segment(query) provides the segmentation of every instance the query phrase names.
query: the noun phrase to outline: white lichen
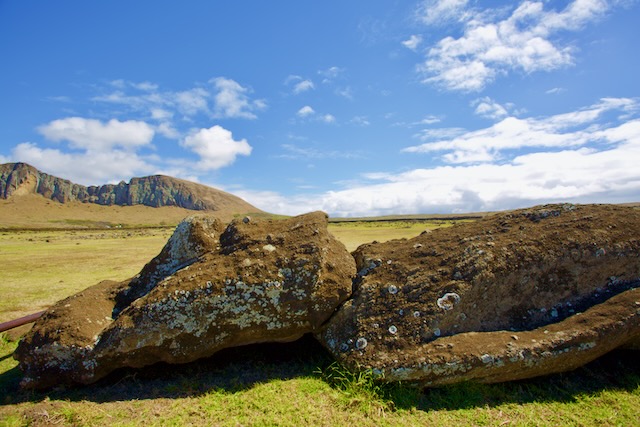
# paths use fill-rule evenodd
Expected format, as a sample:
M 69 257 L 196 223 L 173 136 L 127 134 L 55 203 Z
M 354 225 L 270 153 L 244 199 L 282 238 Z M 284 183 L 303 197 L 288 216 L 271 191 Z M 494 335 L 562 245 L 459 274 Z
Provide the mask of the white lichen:
M 451 310 L 456 304 L 460 302 L 460 296 L 456 293 L 450 292 L 452 293 L 446 293 L 440 298 L 438 298 L 437 303 L 438 307 L 444 310 Z
M 356 347 L 358 350 L 362 350 L 366 348 L 368 344 L 368 343 L 366 339 L 367 338 L 361 337 L 357 339 L 356 343 Z

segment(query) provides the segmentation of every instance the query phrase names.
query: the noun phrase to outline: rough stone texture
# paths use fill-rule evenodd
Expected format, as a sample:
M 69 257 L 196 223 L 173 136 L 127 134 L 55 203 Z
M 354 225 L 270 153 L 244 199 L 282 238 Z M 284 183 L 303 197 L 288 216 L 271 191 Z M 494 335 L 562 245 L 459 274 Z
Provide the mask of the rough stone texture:
M 216 219 L 192 218 L 180 224 L 162 252 L 134 278 L 122 283 L 104 282 L 56 304 L 34 326 L 14 353 L 25 375 L 22 385 L 26 387 L 41 388 L 63 383 L 91 383 L 120 367 L 140 367 L 158 362 L 183 363 L 211 355 L 224 348 L 262 342 L 285 342 L 300 338 L 303 334 L 316 331 L 350 295 L 356 265 L 345 247 L 328 233 L 326 214 L 317 212 L 285 220 L 259 222 L 248 219 L 233 222 L 223 231 Z
M 10 163 L 0 165 L 0 198 L 7 199 L 13 196 L 30 193 L 39 194 L 49 199 L 62 203 L 75 201 L 105 205 L 118 205 L 122 206 L 143 205 L 154 207 L 169 206 L 176 206 L 192 210 L 207 210 L 211 211 L 230 210 L 237 212 L 259 212 L 259 210 L 234 195 L 202 185 L 166 176 L 158 175 L 131 179 L 129 183 L 123 181 L 116 185 L 111 184 L 86 187 L 39 171 L 34 167 L 24 163 Z
M 389 381 L 403 380 L 428 385 L 438 385 L 472 379 L 485 382 L 498 382 L 563 371 L 577 367 L 616 347 L 637 347 L 640 340 L 640 297 L 638 289 L 640 274 L 640 211 L 632 208 L 589 205 L 550 205 L 491 216 L 479 221 L 442 229 L 410 239 L 363 245 L 353 253 L 359 271 L 352 298 L 343 305 L 317 336 L 337 359 L 354 369 L 372 369 Z

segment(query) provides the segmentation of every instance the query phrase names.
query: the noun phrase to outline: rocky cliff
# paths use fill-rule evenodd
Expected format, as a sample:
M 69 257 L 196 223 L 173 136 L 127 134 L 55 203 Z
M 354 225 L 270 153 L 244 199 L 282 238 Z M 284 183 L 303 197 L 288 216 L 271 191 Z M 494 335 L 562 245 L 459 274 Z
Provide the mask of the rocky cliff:
M 25 194 L 39 194 L 49 199 L 63 203 L 74 201 L 104 205 L 118 205 L 122 206 L 143 205 L 152 207 L 175 206 L 193 210 L 205 210 L 209 211 L 230 210 L 243 213 L 260 211 L 243 200 L 228 193 L 203 185 L 162 175 L 157 175 L 131 179 L 129 183 L 123 181 L 118 184 L 109 184 L 98 186 L 85 186 L 73 183 L 71 181 L 43 173 L 34 167 L 24 163 L 9 163 L 0 165 L 0 198 L 4 199 Z

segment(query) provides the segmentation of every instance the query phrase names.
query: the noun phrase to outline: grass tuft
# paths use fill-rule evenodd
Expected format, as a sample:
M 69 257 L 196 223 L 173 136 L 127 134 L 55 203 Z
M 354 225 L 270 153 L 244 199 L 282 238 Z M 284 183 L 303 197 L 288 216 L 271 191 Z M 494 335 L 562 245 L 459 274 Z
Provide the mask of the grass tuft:
M 338 362 L 334 361 L 323 369 L 319 367 L 314 373 L 329 385 L 342 392 L 343 402 L 348 407 L 357 408 L 365 414 L 380 416 L 389 411 L 393 411 L 395 406 L 394 402 L 390 397 L 393 386 L 383 382 L 381 377 L 377 375 L 370 369 L 358 369 L 353 372 Z

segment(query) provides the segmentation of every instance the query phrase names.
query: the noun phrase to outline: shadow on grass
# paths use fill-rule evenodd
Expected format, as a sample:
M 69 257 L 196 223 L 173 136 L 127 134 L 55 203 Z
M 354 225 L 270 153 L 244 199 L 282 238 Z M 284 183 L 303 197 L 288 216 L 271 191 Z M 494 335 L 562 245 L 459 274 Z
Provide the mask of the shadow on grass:
M 216 390 L 233 393 L 249 389 L 255 385 L 277 379 L 288 379 L 306 376 L 313 376 L 316 369 L 331 363 L 331 357 L 310 334 L 292 343 L 280 344 L 258 344 L 224 350 L 209 358 L 182 365 L 173 365 L 162 363 L 139 369 L 121 369 L 92 385 L 76 387 L 64 387 L 43 391 L 22 391 L 19 386 L 22 374 L 18 366 L 0 375 L 0 396 L 4 396 L 4 401 L 0 400 L 0 405 L 15 404 L 28 401 L 37 402 L 45 399 L 58 400 L 103 402 L 136 399 L 175 398 L 197 396 Z
M 252 345 L 223 351 L 208 359 L 183 365 L 159 364 L 142 369 L 120 370 L 91 386 L 55 389 L 44 392 L 24 391 L 19 389 L 21 374 L 17 367 L 0 375 L 0 394 L 5 396 L 0 405 L 9 405 L 24 402 L 38 402 L 46 399 L 55 400 L 106 402 L 135 399 L 140 400 L 146 399 L 196 397 L 214 390 L 231 393 L 247 390 L 258 384 L 277 379 L 282 380 L 303 377 L 323 378 L 317 371 L 325 369 L 334 362 L 331 357 L 311 335 L 292 343 Z M 415 409 L 424 411 L 465 409 L 487 406 L 491 407 L 509 403 L 521 404 L 533 402 L 573 402 L 578 396 L 606 390 L 637 391 L 640 386 L 640 366 L 637 362 L 638 351 L 617 350 L 575 371 L 527 380 L 498 384 L 467 383 L 423 390 L 395 384 L 376 387 L 378 399 L 390 402 L 395 409 Z

